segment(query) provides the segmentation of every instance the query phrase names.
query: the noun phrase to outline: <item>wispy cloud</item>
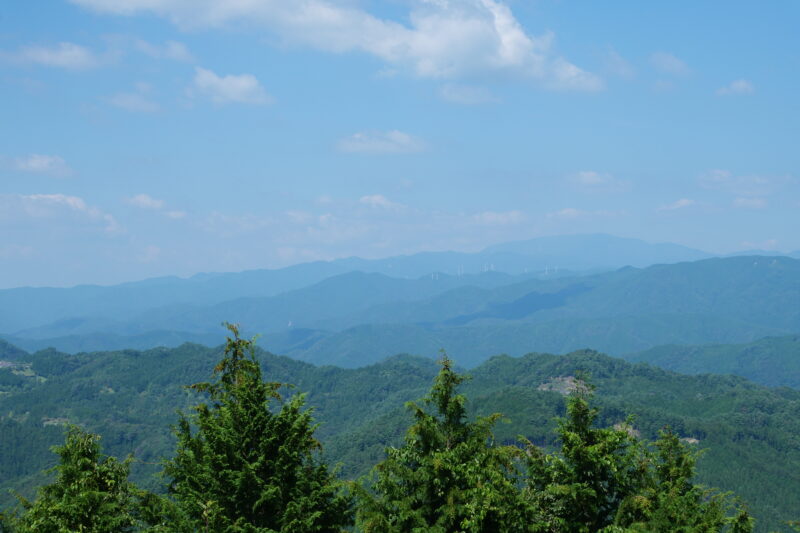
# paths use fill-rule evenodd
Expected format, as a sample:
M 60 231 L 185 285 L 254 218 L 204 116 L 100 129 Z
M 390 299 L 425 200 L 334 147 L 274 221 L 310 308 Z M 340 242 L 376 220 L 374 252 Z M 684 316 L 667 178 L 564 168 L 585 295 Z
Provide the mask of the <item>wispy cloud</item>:
M 379 194 L 375 194 L 371 195 L 362 196 L 359 200 L 361 204 L 376 208 L 392 210 L 396 210 L 405 209 L 404 205 L 397 203 L 391 201 L 383 195 Z
M 220 76 L 208 69 L 197 67 L 192 85 L 188 91 L 190 95 L 206 98 L 218 104 L 226 104 L 233 103 L 259 105 L 270 104 L 273 100 L 253 74 L 230 75 Z
M 164 201 L 142 193 L 133 196 L 127 199 L 127 203 L 133 206 L 144 209 L 155 210 L 161 209 L 164 205 Z
M 743 175 L 737 175 L 728 170 L 720 169 L 713 169 L 702 174 L 699 179 L 700 185 L 707 189 L 723 191 L 740 197 L 760 197 L 772 195 L 794 181 L 790 176 Z
M 566 176 L 567 182 L 574 188 L 584 193 L 619 192 L 629 189 L 629 182 L 615 178 L 612 174 L 605 172 L 600 172 L 592 170 L 582 170 Z
M 592 217 L 607 217 L 620 214 L 616 212 L 607 210 L 584 210 L 570 207 L 568 208 L 564 208 L 554 212 L 548 213 L 545 217 L 553 219 L 566 219 L 564 220 Z
M 31 221 L 40 220 L 52 224 L 51 220 L 61 220 L 100 225 L 106 233 L 118 233 L 121 229 L 115 218 L 110 214 L 104 212 L 98 208 L 88 205 L 81 197 L 57 193 L 55 194 L 8 195 L 0 195 L 0 221 L 7 217 L 17 224 L 24 224 L 26 220 Z
M 167 209 L 166 202 L 163 200 L 144 193 L 140 193 L 125 199 L 126 203 L 134 207 L 145 210 L 157 212 L 170 219 L 176 220 L 184 218 L 188 215 L 185 211 L 171 209 Z
M 56 155 L 34 154 L 15 158 L 11 160 L 11 167 L 15 170 L 22 172 L 49 175 L 55 177 L 65 177 L 71 175 L 73 172 L 62 157 Z
M 456 2 L 436 0 L 415 1 L 404 19 L 408 24 L 378 17 L 358 7 L 358 3 L 323 0 L 305 0 L 301 2 L 219 2 L 215 0 L 199 0 L 188 3 L 184 0 L 71 0 L 76 4 L 98 11 L 123 15 L 150 13 L 165 17 L 183 27 L 229 27 L 241 22 L 260 25 L 277 34 L 287 42 L 335 53 L 358 52 L 373 55 L 392 67 L 426 78 L 451 79 L 487 74 L 501 74 L 532 80 L 547 88 L 559 90 L 596 90 L 604 88 L 602 80 L 572 63 L 557 53 L 552 32 L 537 36 L 527 33 L 507 4 L 499 0 L 461 0 Z
M 607 71 L 614 75 L 627 80 L 633 79 L 636 74 L 634 67 L 622 56 L 618 52 L 612 48 L 609 48 L 604 57 L 604 62 Z
M 0 58 L 22 64 L 30 64 L 74 70 L 85 70 L 99 66 L 102 62 L 99 56 L 88 48 L 69 42 L 61 42 L 54 46 L 36 45 L 25 46 L 14 52 L 6 52 L 0 53 Z
M 131 112 L 154 113 L 160 110 L 160 105 L 147 97 L 152 90 L 149 84 L 139 83 L 133 92 L 121 92 L 114 95 L 109 99 L 109 103 L 120 108 Z
M 359 132 L 343 139 L 339 141 L 338 146 L 340 151 L 351 153 L 394 154 L 419 152 L 424 149 L 424 144 L 418 139 L 406 133 L 396 130 L 383 131 L 377 131 Z
M 749 81 L 745 79 L 738 79 L 723 87 L 717 89 L 716 94 L 721 96 L 728 95 L 745 95 L 752 94 L 756 91 L 754 85 Z
M 689 207 L 695 204 L 694 200 L 686 198 L 682 198 L 674 202 L 657 208 L 658 211 L 672 211 L 681 209 Z
M 667 74 L 679 76 L 687 75 L 690 71 L 688 65 L 682 60 L 670 53 L 664 52 L 655 52 L 650 57 L 650 62 L 660 72 Z

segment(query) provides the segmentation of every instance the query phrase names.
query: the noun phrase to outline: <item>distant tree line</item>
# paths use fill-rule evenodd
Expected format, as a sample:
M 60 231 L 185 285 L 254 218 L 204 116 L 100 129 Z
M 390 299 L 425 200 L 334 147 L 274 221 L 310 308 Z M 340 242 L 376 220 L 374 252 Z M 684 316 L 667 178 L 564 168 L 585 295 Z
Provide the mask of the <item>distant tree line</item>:
M 102 455 L 98 436 L 71 426 L 62 445 L 54 448 L 60 459 L 53 482 L 40 488 L 32 501 L 20 497 L 20 509 L 0 519 L 0 532 L 156 532 L 297 533 L 355 531 L 367 533 L 554 532 L 752 532 L 755 522 L 736 496 L 693 484 L 697 452 L 666 427 L 655 442 L 643 441 L 633 429 L 632 421 L 609 428 L 595 428 L 598 411 L 592 404 L 593 388 L 579 379 L 567 400 L 566 416 L 558 421 L 559 448 L 549 451 L 523 440 L 514 446 L 495 442 L 492 431 L 502 414 L 468 419 L 465 397 L 456 391 L 465 378 L 454 371 L 452 362 L 443 354 L 440 371 L 427 397 L 407 405 L 415 417 L 402 446 L 387 448 L 385 459 L 374 467 L 371 475 L 357 482 L 341 481 L 325 462 L 319 442 L 314 438 L 315 425 L 303 394 L 281 395 L 283 384 L 264 381 L 252 340 L 242 339 L 236 326 L 231 325 L 224 356 L 214 369 L 212 381 L 190 386 L 208 399 L 181 416 L 174 430 L 178 442 L 174 457 L 164 463 L 163 474 L 169 485 L 165 495 L 144 491 L 128 480 L 132 456 L 122 460 Z

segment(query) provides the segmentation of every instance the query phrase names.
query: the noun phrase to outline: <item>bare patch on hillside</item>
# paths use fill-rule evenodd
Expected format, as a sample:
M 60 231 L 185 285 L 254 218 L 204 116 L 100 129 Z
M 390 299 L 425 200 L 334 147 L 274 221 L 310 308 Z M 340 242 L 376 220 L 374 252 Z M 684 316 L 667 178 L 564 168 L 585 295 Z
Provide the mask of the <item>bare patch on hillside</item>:
M 568 395 L 574 391 L 587 389 L 585 382 L 572 376 L 560 376 L 558 377 L 554 377 L 537 387 L 537 390 L 556 392 L 563 395 Z

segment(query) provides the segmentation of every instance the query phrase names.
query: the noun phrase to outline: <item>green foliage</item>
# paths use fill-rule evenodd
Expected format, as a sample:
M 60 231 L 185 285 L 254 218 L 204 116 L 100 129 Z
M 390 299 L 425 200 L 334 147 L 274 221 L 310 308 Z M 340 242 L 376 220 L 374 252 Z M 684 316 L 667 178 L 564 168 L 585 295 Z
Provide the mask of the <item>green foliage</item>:
M 408 429 L 403 447 L 387 449 L 387 458 L 375 467 L 376 482 L 372 486 L 375 495 L 362 489 L 358 514 L 358 526 L 367 533 L 410 532 L 520 532 L 529 530 L 532 516 L 516 485 L 514 459 L 518 450 L 512 447 L 495 445 L 491 429 L 501 415 L 496 414 L 468 423 L 466 419 L 466 398 L 455 391 L 465 378 L 454 372 L 451 361 L 444 355 L 440 361 L 442 367 L 429 394 L 422 401 L 422 405 L 412 402 L 407 405 L 413 412 L 415 423 Z
M 753 530 L 754 522 L 743 506 L 733 501 L 731 495 L 703 488 L 693 483 L 696 461 L 699 454 L 680 441 L 679 436 L 667 429 L 662 431 L 655 445 L 657 451 L 651 459 L 651 466 L 643 487 L 624 501 L 615 518 L 616 524 L 625 526 L 631 531 L 667 533 L 676 531 L 684 532 L 728 531 L 745 533 Z
M 724 374 L 731 374 L 744 377 L 757 383 L 773 387 L 784 386 L 800 389 L 800 334 L 780 337 L 767 337 L 748 344 L 730 344 L 691 346 L 679 346 L 673 345 L 656 347 L 646 351 L 626 356 L 627 360 L 644 362 L 670 370 L 687 374 L 701 374 L 705 373 Z
M 528 473 L 527 488 L 531 498 L 541 510 L 549 527 L 566 532 L 586 532 L 597 531 L 610 524 L 622 501 L 641 486 L 647 469 L 641 444 L 628 431 L 630 424 L 618 429 L 593 427 L 599 411 L 590 405 L 591 388 L 581 381 L 577 381 L 576 390 L 568 397 L 566 418 L 558 420 L 557 432 L 562 446 L 558 453 L 546 455 L 537 448 L 529 444 L 527 452 Z
M 548 531 L 571 533 L 608 532 L 652 533 L 753 532 L 754 521 L 741 505 L 733 501 L 731 494 L 703 489 L 693 483 L 698 453 L 693 451 L 670 430 L 663 430 L 654 445 L 655 451 L 636 437 L 630 421 L 613 428 L 593 428 L 599 411 L 591 405 L 591 389 L 578 381 L 577 389 L 571 393 L 567 403 L 567 416 L 559 421 L 557 431 L 562 445 L 555 453 L 547 454 L 529 443 L 527 451 L 528 476 L 526 490 L 529 497 L 540 511 Z
M 138 491 L 128 480 L 130 457 L 121 462 L 112 457 L 103 457 L 100 452 L 99 436 L 87 433 L 72 425 L 67 432 L 65 445 L 53 448 L 60 458 L 60 462 L 54 469 L 57 475 L 54 482 L 40 488 L 34 502 L 21 499 L 25 511 L 20 518 L 13 520 L 15 530 L 19 533 L 60 533 L 70 531 L 93 533 L 112 533 L 133 531 L 137 523 Z
M 182 416 L 175 431 L 178 441 L 176 456 L 166 464 L 165 472 L 172 480 L 170 491 L 193 531 L 258 532 L 338 532 L 351 523 L 350 498 L 342 493 L 342 487 L 314 453 L 319 446 L 313 436 L 314 428 L 310 412 L 303 409 L 304 397 L 298 394 L 283 403 L 278 383 L 263 382 L 260 366 L 254 355 L 253 341 L 241 339 L 235 326 L 227 325 L 233 336 L 228 338 L 224 357 L 214 370 L 215 382 L 192 385 L 192 389 L 208 395 L 211 404 L 201 403 L 195 407 L 196 414 L 191 417 Z M 272 409 L 274 403 L 280 403 L 279 408 Z
M 472 378 L 458 389 L 468 396 L 467 418 L 502 412 L 509 418 L 493 427 L 496 443 L 514 444 L 521 434 L 548 452 L 560 447 L 553 418 L 566 415 L 564 397 L 552 386 L 582 370 L 590 373 L 598 391 L 593 400 L 599 410 L 595 427 L 613 427 L 635 413 L 635 428 L 645 440 L 657 439 L 659 430 L 668 424 L 679 437 L 697 439 L 706 452 L 697 467 L 697 483 L 734 491 L 748 502 L 760 532 L 786 530 L 786 521 L 797 517 L 800 501 L 800 391 L 760 387 L 735 376 L 683 376 L 641 364 L 632 364 L 588 350 L 564 355 L 532 354 L 517 358 L 498 356 L 471 371 Z M 142 352 L 130 350 L 69 356 L 80 363 L 75 369 L 42 381 L 26 376 L 27 386 L 0 395 L 0 499 L 0 507 L 9 508 L 17 501 L 7 495 L 10 488 L 30 498 L 48 479 L 36 473 L 56 463 L 48 447 L 63 441 L 61 424 L 68 420 L 102 436 L 104 452 L 121 458 L 134 452 L 137 460 L 131 464 L 131 480 L 149 490 L 162 493 L 165 479 L 153 476 L 160 468 L 160 458 L 173 456 L 176 440 L 168 427 L 175 422 L 175 409 L 187 410 L 201 401 L 203 394 L 181 385 L 207 380 L 208 372 L 223 356 L 224 347 L 210 348 L 188 344 L 172 349 L 160 348 Z M 321 423 L 314 435 L 323 443 L 327 460 L 342 463 L 341 476 L 347 479 L 359 478 L 385 457 L 386 446 L 402 447 L 405 431 L 413 422 L 413 413 L 403 408 L 404 403 L 425 395 L 439 368 L 432 359 L 399 355 L 376 365 L 353 369 L 316 366 L 256 350 L 257 359 L 268 379 L 296 384 L 297 390 L 280 389 L 286 397 L 298 390 L 307 391 L 307 404 L 314 406 L 314 418 Z

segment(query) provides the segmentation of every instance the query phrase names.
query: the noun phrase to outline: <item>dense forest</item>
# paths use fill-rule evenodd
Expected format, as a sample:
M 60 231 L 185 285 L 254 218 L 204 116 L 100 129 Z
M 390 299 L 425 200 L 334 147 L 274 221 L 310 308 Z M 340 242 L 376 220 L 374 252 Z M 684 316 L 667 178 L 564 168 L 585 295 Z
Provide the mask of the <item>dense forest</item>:
M 440 367 L 428 359 L 398 356 L 378 365 L 352 370 L 314 366 L 252 349 L 252 344 L 233 335 L 225 348 L 209 349 L 190 344 L 174 349 L 68 355 L 49 350 L 30 355 L 4 344 L 0 404 L 4 437 L 1 463 L 3 484 L 28 500 L 9 520 L 23 531 L 55 505 L 71 505 L 64 485 L 76 472 L 69 461 L 77 461 L 114 480 L 124 493 L 107 496 L 120 507 L 111 514 L 130 516 L 127 528 L 199 529 L 197 519 L 220 520 L 211 530 L 324 531 L 316 526 L 250 525 L 227 523 L 226 510 L 246 503 L 218 500 L 218 495 L 197 493 L 198 488 L 238 479 L 248 490 L 250 507 L 270 493 L 275 472 L 244 481 L 246 462 L 214 464 L 214 458 L 235 456 L 243 442 L 261 450 L 261 457 L 277 457 L 280 441 L 261 442 L 264 432 L 280 434 L 279 428 L 294 427 L 293 458 L 313 477 L 296 482 L 328 501 L 323 505 L 298 488 L 296 505 L 329 506 L 346 521 L 327 526 L 335 529 L 355 522 L 364 531 L 478 531 L 519 530 L 519 524 L 545 531 L 641 530 L 669 530 L 670 512 L 694 502 L 699 516 L 715 521 L 703 531 L 748 527 L 754 515 L 759 532 L 787 527 L 798 507 L 800 461 L 796 439 L 800 393 L 787 389 L 766 389 L 735 377 L 678 375 L 643 365 L 633 365 L 586 350 L 561 357 L 535 353 L 523 358 L 497 357 L 475 369 L 466 383 L 447 358 Z M 232 433 L 229 404 L 242 405 L 244 393 L 258 395 L 257 410 L 241 418 L 254 424 L 251 436 Z M 442 478 L 453 482 L 448 497 L 423 509 L 415 507 Z M 695 483 L 736 491 L 748 504 L 719 492 L 710 492 Z M 66 441 L 53 456 L 48 447 L 64 440 L 64 428 L 69 427 Z M 103 479 L 81 481 L 80 486 L 103 487 Z M 101 434 L 104 450 L 121 459 L 102 456 L 96 434 Z M 213 382 L 184 388 L 205 380 L 216 363 Z M 586 476 L 602 480 L 602 490 L 588 484 Z M 681 471 L 671 482 L 662 476 L 666 470 Z M 576 506 L 593 516 L 569 515 Z M 47 465 L 57 466 L 49 475 L 39 472 Z M 13 509 L 16 498 L 7 497 L 6 509 Z M 485 506 L 471 507 L 470 501 L 486 501 Z M 221 494 L 239 494 L 220 485 Z M 441 442 L 460 442 L 451 450 Z M 409 409 L 403 404 L 424 397 Z M 237 474 L 219 474 L 228 467 Z

